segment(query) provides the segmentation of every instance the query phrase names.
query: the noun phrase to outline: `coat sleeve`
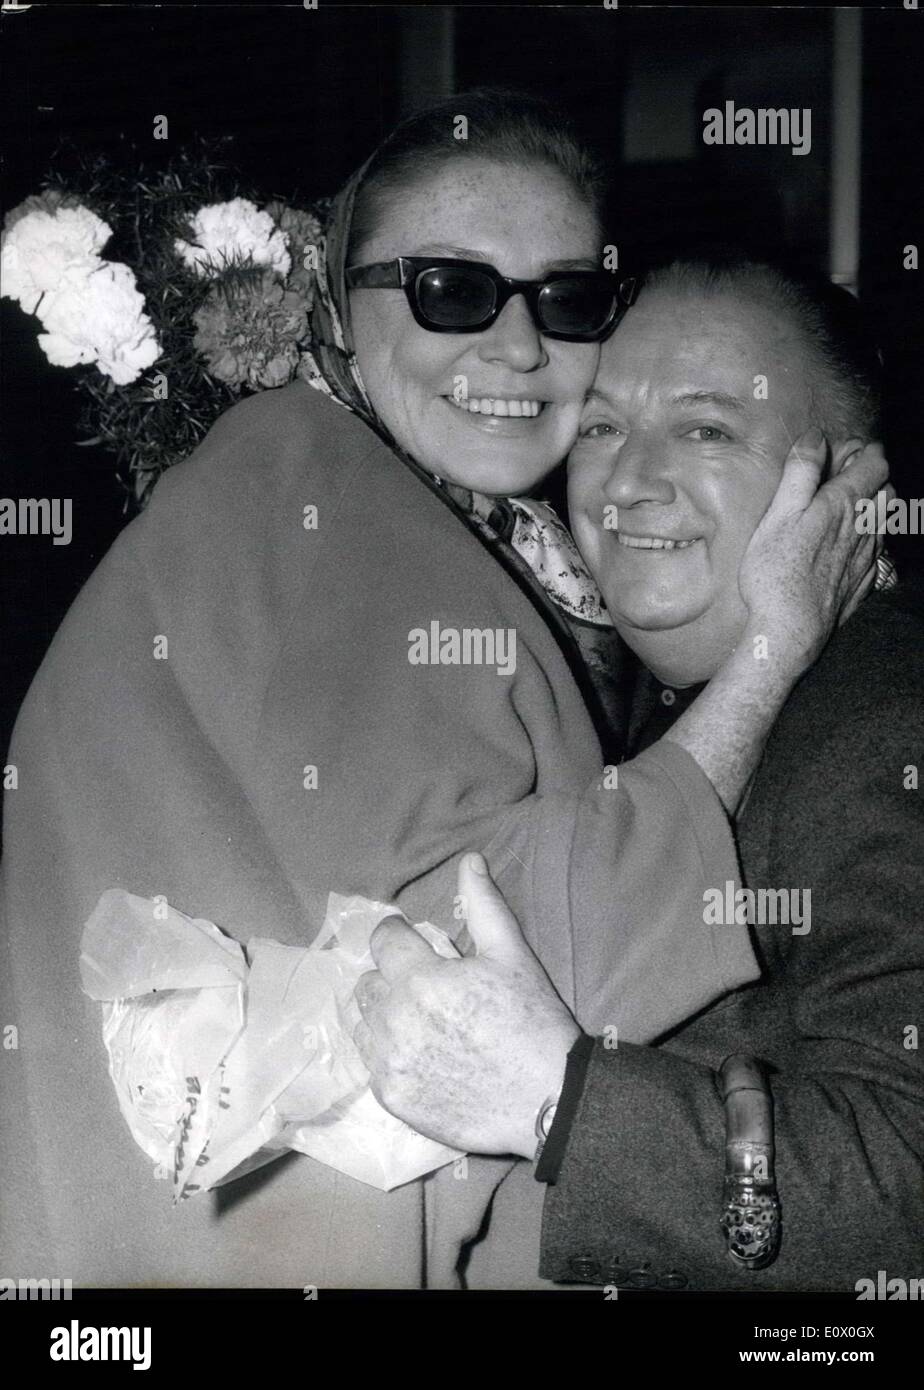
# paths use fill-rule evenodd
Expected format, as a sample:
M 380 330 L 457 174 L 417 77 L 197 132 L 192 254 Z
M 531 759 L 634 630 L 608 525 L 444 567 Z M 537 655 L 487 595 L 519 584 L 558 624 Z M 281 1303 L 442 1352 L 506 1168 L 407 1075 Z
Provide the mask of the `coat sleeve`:
M 908 786 L 907 766 L 919 763 L 923 724 L 919 711 L 900 700 L 878 711 L 878 728 L 901 732 L 877 738 L 868 720 L 859 719 L 803 758 L 777 811 L 769 873 L 787 873 L 786 884 L 812 888 L 811 931 L 787 940 L 782 984 L 762 1009 L 763 1023 L 749 1034 L 746 1023 L 728 1051 L 748 1051 L 770 1064 L 775 1114 L 776 1173 L 784 1223 L 777 1261 L 761 1272 L 741 1272 L 731 1265 L 718 1224 L 724 1161 L 724 1114 L 713 1069 L 666 1047 L 596 1045 L 556 1185 L 549 1188 L 544 1210 L 541 1275 L 552 1280 L 670 1287 L 853 1291 L 859 1278 L 876 1278 L 879 1269 L 906 1279 L 920 1274 L 924 1247 L 924 1076 L 917 1036 L 924 988 L 924 807 L 920 791 Z
M 607 786 L 603 775 L 580 796 L 550 793 L 518 806 L 485 851 L 493 877 L 520 918 L 528 939 L 584 1030 L 632 1042 L 649 1042 L 730 991 L 759 977 L 759 970 L 746 927 L 705 925 L 704 894 L 718 884 L 739 886 L 740 874 L 733 836 L 720 800 L 693 758 L 676 744 L 661 742 L 618 769 L 618 786 Z

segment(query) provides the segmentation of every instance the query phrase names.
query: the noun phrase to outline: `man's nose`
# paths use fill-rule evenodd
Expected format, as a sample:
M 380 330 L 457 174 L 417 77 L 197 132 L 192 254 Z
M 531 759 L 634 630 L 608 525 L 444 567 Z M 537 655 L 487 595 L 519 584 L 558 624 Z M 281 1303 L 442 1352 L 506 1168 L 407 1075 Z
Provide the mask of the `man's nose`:
M 664 444 L 639 431 L 630 433 L 616 452 L 610 473 L 604 484 L 603 491 L 608 500 L 622 507 L 628 507 L 646 502 L 669 504 L 675 500 L 676 492 Z
M 549 361 L 546 347 L 532 317 L 523 295 L 519 294 L 511 297 L 494 323 L 480 336 L 478 355 L 484 362 L 498 362 L 506 364 L 521 372 L 534 370 Z

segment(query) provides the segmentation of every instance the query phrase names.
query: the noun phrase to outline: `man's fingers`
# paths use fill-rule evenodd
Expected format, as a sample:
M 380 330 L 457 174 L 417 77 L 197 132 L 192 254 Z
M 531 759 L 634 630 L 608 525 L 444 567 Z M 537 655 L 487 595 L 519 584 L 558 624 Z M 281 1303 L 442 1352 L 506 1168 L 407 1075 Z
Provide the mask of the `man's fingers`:
M 860 581 L 848 598 L 841 611 L 838 618 L 838 625 L 842 626 L 856 611 L 873 586 L 875 582 L 877 572 L 875 562 L 865 572 Z
M 375 1055 L 373 1034 L 369 1026 L 364 1019 L 359 1019 L 353 1031 L 353 1042 L 364 1064 L 371 1071 Z
M 889 486 L 889 468 L 882 446 L 874 440 L 852 454 L 836 477 L 826 485 L 834 492 L 844 490 L 852 500 L 875 497 L 878 490 Z
M 777 491 L 770 505 L 769 512 L 780 511 L 786 514 L 805 511 L 817 493 L 827 458 L 827 443 L 823 432 L 814 426 L 795 441 L 786 458 Z
M 359 977 L 354 988 L 354 995 L 361 1012 L 365 1014 L 366 1010 L 375 1004 L 389 989 L 388 984 L 379 971 L 368 971 Z
M 875 503 L 875 514 L 877 518 L 881 515 L 886 517 L 889 504 L 896 496 L 894 488 L 889 484 L 884 488 L 880 489 L 876 496 Z M 883 554 L 885 547 L 884 535 L 877 528 L 874 538 L 874 549 L 876 558 Z
M 516 918 L 509 908 L 503 896 L 491 878 L 486 864 L 481 854 L 470 854 L 463 857 L 458 867 L 458 891 L 463 903 L 467 928 L 476 949 L 476 954 L 511 964 L 521 963 L 525 952 L 531 954 Z
M 439 958 L 427 941 L 405 921 L 395 915 L 383 919 L 371 934 L 370 949 L 374 960 L 386 982 L 391 983 L 400 976 L 422 964 L 427 964 Z

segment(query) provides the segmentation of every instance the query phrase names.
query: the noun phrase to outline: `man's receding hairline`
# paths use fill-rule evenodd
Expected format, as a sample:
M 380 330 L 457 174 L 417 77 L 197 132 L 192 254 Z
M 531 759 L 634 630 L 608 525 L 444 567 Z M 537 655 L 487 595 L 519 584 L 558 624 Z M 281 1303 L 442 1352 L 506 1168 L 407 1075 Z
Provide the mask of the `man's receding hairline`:
M 869 439 L 872 435 L 855 421 L 847 422 L 844 415 L 854 412 L 849 389 L 836 375 L 834 369 L 824 358 L 821 348 L 800 318 L 802 308 L 795 296 L 796 289 L 772 267 L 757 263 L 709 268 L 709 278 L 696 266 L 681 262 L 675 270 L 674 264 L 658 269 L 641 290 L 636 303 L 642 304 L 646 296 L 681 294 L 690 299 L 713 299 L 724 297 L 734 302 L 750 302 L 752 306 L 771 311 L 789 324 L 800 349 L 806 374 L 810 417 L 834 443 L 856 436 Z M 833 410 L 820 403 L 832 401 Z
M 647 298 L 653 300 L 659 297 L 669 299 L 678 288 L 689 300 L 725 298 L 736 309 L 744 302 L 750 302 L 751 307 L 768 311 L 780 321 L 788 326 L 792 338 L 799 349 L 803 360 L 802 365 L 815 376 L 819 374 L 818 351 L 799 322 L 794 307 L 781 304 L 769 296 L 761 298 L 744 293 L 736 295 L 731 285 L 700 285 L 690 282 L 679 286 L 666 282 L 658 282 L 650 286 L 645 284 L 638 298 L 637 305 L 643 306 Z

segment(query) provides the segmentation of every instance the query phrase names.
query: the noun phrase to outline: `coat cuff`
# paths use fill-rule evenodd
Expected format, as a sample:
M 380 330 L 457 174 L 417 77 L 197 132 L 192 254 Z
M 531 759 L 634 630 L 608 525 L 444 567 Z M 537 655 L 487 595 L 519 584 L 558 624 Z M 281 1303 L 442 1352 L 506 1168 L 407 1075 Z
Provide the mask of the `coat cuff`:
M 556 1282 L 574 1282 L 642 1288 L 747 1287 L 749 1279 L 730 1267 L 719 1219 L 722 1210 L 725 1128 L 724 1111 L 713 1071 L 656 1048 L 622 1043 L 613 1051 L 597 1040 L 587 1067 L 584 1087 L 562 1158 L 557 1183 L 547 1188 L 543 1211 L 540 1276 Z
M 534 1175 L 537 1181 L 552 1184 L 556 1181 L 575 1116 L 578 1110 L 585 1082 L 587 1069 L 595 1041 L 593 1037 L 582 1033 L 574 1043 L 568 1055 L 565 1074 L 552 1125 L 538 1160 Z
M 737 851 L 729 819 L 711 782 L 689 752 L 667 739 L 662 739 L 639 755 L 639 761 L 650 762 L 660 769 L 673 785 L 694 830 L 706 883 L 724 892 L 727 884 L 732 884 L 732 893 L 741 883 Z M 733 922 L 720 925 L 707 925 L 704 920 L 702 930 L 708 934 L 718 977 L 722 980 L 727 992 L 760 979 L 761 971 L 754 952 L 748 926 Z

